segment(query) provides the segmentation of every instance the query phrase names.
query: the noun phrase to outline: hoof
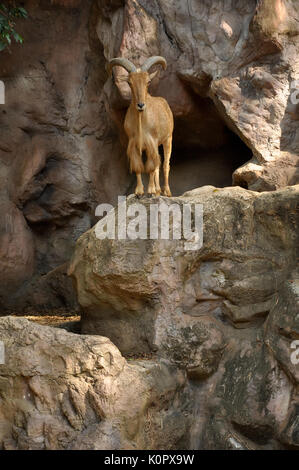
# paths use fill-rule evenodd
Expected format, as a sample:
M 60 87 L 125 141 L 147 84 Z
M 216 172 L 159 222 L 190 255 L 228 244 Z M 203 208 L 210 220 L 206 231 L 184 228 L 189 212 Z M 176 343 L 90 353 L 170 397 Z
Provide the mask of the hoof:
M 145 195 L 143 194 L 135 193 L 135 197 L 138 199 L 140 199 Z
M 173 196 L 172 195 L 171 192 L 169 188 L 163 190 L 163 195 L 169 197 Z

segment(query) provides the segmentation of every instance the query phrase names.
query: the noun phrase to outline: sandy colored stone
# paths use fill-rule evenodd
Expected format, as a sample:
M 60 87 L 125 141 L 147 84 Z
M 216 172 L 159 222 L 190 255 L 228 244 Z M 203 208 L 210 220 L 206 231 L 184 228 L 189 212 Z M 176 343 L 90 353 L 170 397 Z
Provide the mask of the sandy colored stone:
M 0 78 L 6 85 L 6 105 L 1 105 L 0 167 L 1 201 L 5 204 L 14 204 L 21 213 L 30 236 L 24 235 L 20 242 L 28 253 L 34 248 L 31 282 L 27 278 L 27 268 L 22 262 L 19 266 L 18 282 L 12 280 L 0 293 L 3 298 L 2 310 L 8 312 L 34 306 L 42 310 L 64 307 L 75 309 L 77 304 L 66 276 L 55 276 L 70 258 L 77 238 L 95 223 L 94 210 L 98 203 L 116 203 L 118 195 L 133 193 L 135 176 L 129 174 L 126 153 L 126 140 L 123 130 L 123 120 L 130 98 L 130 90 L 122 79 L 125 73 L 122 69 L 114 68 L 114 81 L 106 75 L 105 66 L 108 59 L 117 56 L 127 57 L 140 65 L 149 55 L 164 55 L 169 67 L 152 82 L 151 93 L 165 97 L 171 106 L 175 120 L 173 155 L 171 162 L 170 184 L 174 195 L 208 184 L 218 187 L 237 185 L 256 191 L 274 190 L 298 183 L 298 115 L 297 94 L 294 83 L 298 80 L 298 2 L 275 0 L 275 7 L 271 7 L 272 0 L 263 0 L 256 11 L 256 0 L 222 1 L 214 0 L 179 2 L 172 0 L 150 0 L 49 2 L 45 5 L 36 0 L 24 2 L 30 16 L 18 26 L 24 40 L 22 47 L 13 44 L 11 53 L 1 52 Z M 6 234 L 6 226 L 2 220 L 0 230 Z M 13 264 L 18 264 L 15 246 Z
M 281 285 L 288 278 L 296 263 L 296 251 L 298 244 L 298 185 L 271 193 L 260 193 L 248 191 L 237 187 L 219 189 L 208 187 L 192 191 L 179 198 L 142 199 L 137 201 L 146 208 L 148 214 L 152 203 L 164 202 L 168 204 L 175 203 L 181 208 L 186 203 L 203 205 L 203 246 L 198 250 L 185 250 L 185 240 L 129 240 L 107 239 L 101 240 L 97 238 L 97 225 L 79 238 L 69 271 L 73 279 L 82 313 L 82 332 L 90 334 L 101 334 L 109 337 L 125 353 L 136 350 L 143 352 L 157 349 L 168 357 L 178 349 L 180 355 L 185 347 L 185 330 L 208 316 L 216 327 L 224 318 L 239 329 L 263 321 L 274 304 Z M 130 196 L 127 201 L 128 208 L 136 199 Z M 176 347 L 168 347 L 168 342 L 177 341 Z
M 113 450 L 142 448 L 155 449 L 179 448 L 187 445 L 191 406 L 191 392 L 186 383 L 185 375 L 166 361 L 126 361 L 109 339 L 98 336 L 84 336 L 68 333 L 60 329 L 39 325 L 22 318 L 7 317 L 0 319 L 0 338 L 5 344 L 5 364 L 0 366 L 0 449 L 100 449 Z

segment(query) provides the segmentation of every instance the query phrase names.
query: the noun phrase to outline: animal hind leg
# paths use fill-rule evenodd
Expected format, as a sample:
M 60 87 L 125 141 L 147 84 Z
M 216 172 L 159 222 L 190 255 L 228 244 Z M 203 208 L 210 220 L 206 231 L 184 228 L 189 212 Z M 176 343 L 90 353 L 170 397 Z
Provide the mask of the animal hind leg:
M 156 192 L 156 196 L 160 196 L 161 192 L 160 182 L 159 181 L 159 174 L 160 170 L 158 166 L 155 171 L 155 184 Z
M 160 167 L 160 156 L 158 151 L 158 147 L 155 142 L 151 141 L 150 141 L 147 146 L 146 153 L 147 158 L 145 166 L 145 171 L 149 174 L 149 178 L 148 189 L 147 191 L 149 196 L 157 195 L 156 194 L 156 169 Z
M 144 193 L 144 187 L 142 181 L 141 173 L 136 173 L 137 183 L 137 185 L 135 191 L 135 195 L 138 196 L 142 196 Z
M 149 140 L 147 144 L 146 152 L 147 156 L 147 159 L 145 167 L 146 172 L 149 173 L 149 177 L 148 194 L 151 195 L 155 195 L 157 191 L 156 182 L 157 181 L 156 174 L 156 168 L 159 172 L 160 160 L 160 155 L 159 155 L 157 142 L 153 140 Z M 159 182 L 158 182 L 158 188 L 160 191 Z
M 164 162 L 163 166 L 164 174 L 164 186 L 163 195 L 170 197 L 171 196 L 171 192 L 169 186 L 169 179 L 170 163 L 170 159 L 172 148 L 172 136 L 171 136 L 163 143 L 164 155 Z

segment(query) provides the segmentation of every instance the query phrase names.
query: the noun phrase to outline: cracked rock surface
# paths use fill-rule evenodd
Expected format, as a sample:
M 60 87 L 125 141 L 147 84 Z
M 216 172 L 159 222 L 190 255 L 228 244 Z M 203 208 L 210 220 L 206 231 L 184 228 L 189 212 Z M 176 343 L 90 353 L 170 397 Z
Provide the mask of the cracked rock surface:
M 202 203 L 204 211 L 204 242 L 202 248 L 191 251 L 185 249 L 184 240 L 99 240 L 95 235 L 97 225 L 79 238 L 69 271 L 74 280 L 83 314 L 81 335 L 32 323 L 22 318 L 4 317 L 0 319 L 0 337 L 5 347 L 5 362 L 0 368 L 0 449 L 298 449 L 298 352 L 293 348 L 298 336 L 299 295 L 296 262 L 298 247 L 298 185 L 270 193 L 257 193 L 234 187 L 222 189 L 205 187 L 170 200 L 177 203 Z M 155 199 L 139 200 L 146 210 Z M 134 203 L 135 197 L 128 197 L 128 206 Z
M 107 335 L 124 354 L 154 352 L 161 359 L 167 360 L 176 367 L 185 372 L 194 393 L 194 420 L 190 426 L 189 447 L 199 449 L 235 449 L 277 449 L 298 447 L 298 365 L 294 342 L 299 337 L 298 322 L 299 309 L 297 259 L 298 255 L 298 185 L 273 192 L 258 193 L 235 187 L 221 189 L 206 187 L 191 191 L 178 198 L 138 199 L 148 215 L 152 203 L 203 204 L 203 246 L 199 249 L 186 251 L 185 240 L 138 240 L 99 239 L 97 225 L 79 238 L 69 272 L 73 277 L 82 311 L 82 333 Z M 127 201 L 128 208 L 137 200 L 130 196 Z M 116 220 L 121 209 L 115 210 Z M 105 219 L 97 224 L 105 226 Z
M 263 0 L 257 5 L 255 0 L 210 0 L 177 2 L 173 0 L 76 0 L 69 2 L 24 1 L 30 19 L 20 23 L 20 32 L 25 39 L 23 47 L 12 46 L 12 53 L 1 52 L 0 77 L 6 85 L 6 104 L 0 107 L 0 200 L 2 209 L 0 222 L 1 268 L 0 304 L 2 313 L 35 307 L 42 309 L 67 307 L 76 310 L 77 304 L 72 287 L 66 275 L 66 265 L 72 254 L 76 239 L 95 223 L 95 207 L 102 202 L 115 204 L 119 195 L 132 193 L 135 179 L 128 171 L 123 120 L 130 98 L 129 88 L 121 79 L 125 72 L 116 66 L 113 80 L 106 75 L 105 66 L 108 59 L 117 56 L 127 57 L 139 65 L 149 56 L 158 54 L 166 57 L 169 67 L 153 81 L 150 91 L 153 95 L 164 96 L 171 106 L 175 120 L 174 145 L 171 172 L 171 184 L 174 195 L 208 184 L 221 187 L 235 184 L 256 191 L 274 190 L 298 183 L 298 94 L 296 88 L 298 78 L 298 0 Z
M 0 450 L 19 449 L 99 449 L 109 450 L 149 448 L 153 449 L 186 447 L 187 443 L 191 418 L 192 391 L 185 378 L 185 374 L 166 361 L 160 360 L 143 360 L 127 362 L 116 347 L 106 337 L 76 335 L 59 329 L 35 324 L 25 319 L 8 316 L 0 319 L 0 337 L 5 346 L 5 364 L 0 366 Z

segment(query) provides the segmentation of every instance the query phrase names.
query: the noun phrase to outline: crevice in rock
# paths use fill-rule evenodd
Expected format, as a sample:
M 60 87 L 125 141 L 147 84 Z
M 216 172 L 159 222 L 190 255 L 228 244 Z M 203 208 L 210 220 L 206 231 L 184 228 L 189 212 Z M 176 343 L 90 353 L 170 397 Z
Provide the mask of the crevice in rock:
M 173 147 L 171 161 L 171 186 L 173 195 L 178 196 L 187 191 L 206 185 L 212 185 L 218 187 L 233 186 L 233 174 L 235 170 L 252 159 L 252 152 L 240 138 L 237 134 L 230 130 L 218 112 L 211 98 L 203 98 L 194 93 L 193 100 L 195 104 L 187 115 L 175 118 L 175 125 L 173 139 Z M 237 184 L 248 190 L 248 185 L 246 181 Z
M 238 423 L 233 420 L 232 423 L 237 432 L 249 439 L 255 443 L 262 445 L 266 445 L 273 436 L 273 431 L 270 425 L 264 425 L 242 424 Z

